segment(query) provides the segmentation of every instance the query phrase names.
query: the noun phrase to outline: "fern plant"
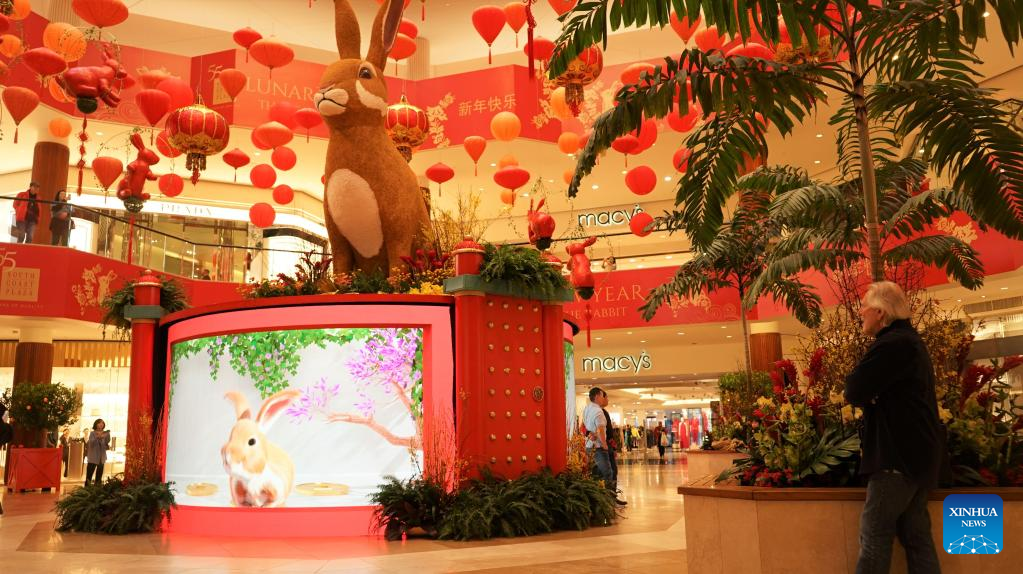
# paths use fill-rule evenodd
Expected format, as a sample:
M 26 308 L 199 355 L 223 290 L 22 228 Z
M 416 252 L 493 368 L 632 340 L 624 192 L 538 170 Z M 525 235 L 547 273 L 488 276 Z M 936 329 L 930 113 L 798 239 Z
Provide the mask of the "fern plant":
M 569 287 L 568 283 L 559 270 L 545 261 L 538 250 L 518 246 L 496 245 L 484 243 L 484 262 L 480 272 L 481 279 L 488 282 L 501 281 L 507 282 L 513 289 L 523 291 L 537 291 L 545 297 L 554 297 L 560 291 Z
M 129 280 L 119 289 L 109 295 L 101 302 L 101 307 L 106 311 L 102 320 L 104 327 L 114 327 L 116 339 L 127 340 L 130 334 L 131 326 L 131 321 L 124 316 L 124 312 L 127 307 L 135 304 L 135 296 L 134 291 L 137 281 Z M 159 276 L 160 284 L 160 305 L 168 315 L 188 308 L 187 295 L 180 283 L 176 280 L 165 275 Z
M 158 529 L 163 520 L 169 518 L 171 509 L 176 506 L 170 483 L 141 480 L 125 482 L 119 477 L 113 477 L 104 482 L 88 485 L 74 490 L 56 503 L 56 530 L 117 535 L 152 532 Z

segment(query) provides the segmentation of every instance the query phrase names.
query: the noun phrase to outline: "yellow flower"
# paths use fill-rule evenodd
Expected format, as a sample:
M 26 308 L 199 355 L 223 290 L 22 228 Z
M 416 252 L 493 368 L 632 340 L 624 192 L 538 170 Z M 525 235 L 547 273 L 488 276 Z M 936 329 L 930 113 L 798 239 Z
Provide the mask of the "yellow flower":
M 942 423 L 946 423 L 952 419 L 952 413 L 947 409 L 939 405 L 938 409 L 939 411 L 939 417 Z
M 838 393 L 831 393 L 829 397 L 829 402 L 834 405 L 838 405 L 843 403 L 844 401 L 842 394 Z
M 780 418 L 786 420 L 791 418 L 793 414 L 793 410 L 790 404 L 786 403 L 781 406 L 780 411 Z
M 774 403 L 772 399 L 765 397 L 759 397 L 756 402 L 758 406 L 762 408 L 769 407 L 773 407 Z
M 852 405 L 846 405 L 841 409 L 841 413 L 843 421 L 847 423 L 857 420 L 862 416 L 862 410 L 856 410 L 854 416 Z

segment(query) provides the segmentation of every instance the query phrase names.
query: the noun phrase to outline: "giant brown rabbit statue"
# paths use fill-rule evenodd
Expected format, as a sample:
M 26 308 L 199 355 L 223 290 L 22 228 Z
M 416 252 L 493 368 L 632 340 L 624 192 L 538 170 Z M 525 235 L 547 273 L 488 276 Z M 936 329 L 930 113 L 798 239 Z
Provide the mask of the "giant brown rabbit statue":
M 335 31 L 340 59 L 326 68 L 318 91 L 314 96 L 314 103 L 330 130 L 325 172 L 324 215 L 332 251 L 335 273 L 347 273 L 355 269 L 371 272 L 382 271 L 390 275 L 403 265 L 401 257 L 410 255 L 429 223 L 427 210 L 416 176 L 388 137 L 384 122 L 387 111 L 387 90 L 383 74 L 387 57 L 396 36 L 404 4 L 401 0 L 388 0 L 381 5 L 373 24 L 369 49 L 365 59 L 360 56 L 360 31 L 356 16 L 348 0 L 335 0 Z

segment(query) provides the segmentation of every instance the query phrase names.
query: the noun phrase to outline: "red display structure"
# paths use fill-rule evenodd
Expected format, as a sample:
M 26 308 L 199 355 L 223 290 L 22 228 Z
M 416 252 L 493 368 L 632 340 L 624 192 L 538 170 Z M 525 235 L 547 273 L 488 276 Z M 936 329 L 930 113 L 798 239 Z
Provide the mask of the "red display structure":
M 165 361 L 157 361 L 153 386 L 154 411 L 163 415 L 165 480 L 173 482 L 178 506 L 167 526 L 171 532 L 255 536 L 345 536 L 373 534 L 371 493 L 389 476 L 403 478 L 438 472 L 454 488 L 454 480 L 477 476 L 484 466 L 507 478 L 544 468 L 561 471 L 567 460 L 566 412 L 565 333 L 562 305 L 572 292 L 559 293 L 556 300 L 514 296 L 508 286 L 485 283 L 469 273 L 447 281 L 448 295 L 337 295 L 260 299 L 195 308 L 162 318 L 155 340 Z
M 47 488 L 60 489 L 62 461 L 60 448 L 11 448 L 8 452 L 8 461 L 12 469 L 8 485 L 8 490 L 27 490 Z

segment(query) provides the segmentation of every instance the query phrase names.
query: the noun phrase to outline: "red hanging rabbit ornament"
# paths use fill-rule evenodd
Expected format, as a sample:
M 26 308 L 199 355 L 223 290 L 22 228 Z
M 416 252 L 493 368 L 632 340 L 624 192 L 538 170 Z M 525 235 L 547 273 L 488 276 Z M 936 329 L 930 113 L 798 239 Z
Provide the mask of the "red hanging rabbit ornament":
M 591 263 L 586 253 L 586 248 L 595 244 L 596 240 L 594 235 L 581 242 L 569 244 L 565 249 L 570 257 L 568 265 L 570 272 L 570 280 L 579 297 L 586 301 L 585 313 L 587 337 L 587 347 L 591 346 L 590 333 L 590 321 L 592 317 L 592 312 L 589 300 L 594 294 L 595 280 L 591 267 Z
M 548 249 L 552 242 L 552 238 L 556 225 L 554 218 L 549 213 L 538 211 L 545 205 L 545 199 L 541 199 L 534 210 L 533 201 L 531 198 L 530 206 L 527 213 L 529 242 L 537 247 L 541 251 Z
M 156 181 L 159 177 L 152 171 L 151 166 L 159 163 L 159 156 L 153 151 L 145 147 L 140 133 L 135 133 L 130 136 L 131 143 L 137 150 L 137 158 L 128 164 L 126 174 L 123 179 L 119 182 L 117 190 L 117 197 L 123 201 L 127 210 L 132 213 L 140 212 L 144 203 L 151 195 L 143 191 L 147 181 Z

